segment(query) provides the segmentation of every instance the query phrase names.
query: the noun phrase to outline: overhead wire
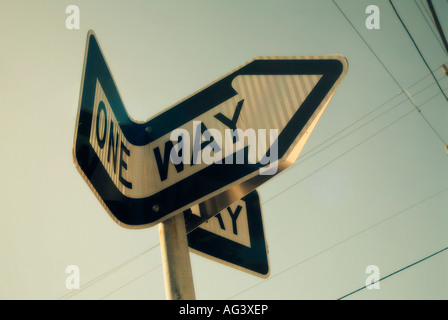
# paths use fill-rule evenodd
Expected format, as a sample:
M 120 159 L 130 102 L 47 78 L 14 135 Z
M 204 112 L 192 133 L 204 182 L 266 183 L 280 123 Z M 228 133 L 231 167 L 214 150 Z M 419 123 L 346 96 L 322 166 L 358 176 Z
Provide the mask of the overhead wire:
M 443 51 L 445 51 L 445 49 L 441 41 L 435 32 L 431 25 L 426 16 L 423 12 L 420 6 L 419 4 L 418 6 L 417 0 L 414 0 L 415 3 L 420 12 L 427 24 L 429 28 L 433 34 Z M 423 0 L 419 0 L 421 5 L 424 9 L 431 20 L 434 26 L 437 28 L 435 22 L 432 18 L 431 15 L 426 7 L 423 3 Z
M 396 97 L 395 96 L 372 110 L 341 130 L 308 151 L 300 157 L 303 158 L 290 167 L 293 168 L 297 166 L 336 143 L 357 131 L 373 121 L 379 118 L 409 100 L 408 98 L 394 105 L 378 115 L 359 126 L 343 136 L 334 141 L 330 144 L 322 148 L 308 157 L 304 157 L 316 149 L 348 129 L 365 118 L 381 108 Z M 431 84 L 420 90 L 413 95 L 414 97 L 418 95 L 427 89 L 434 85 L 434 83 Z M 398 95 L 400 95 L 407 91 L 410 87 L 409 86 L 406 90 Z M 448 78 L 444 76 L 439 79 Z
M 261 204 L 265 205 L 283 193 L 289 190 L 295 186 L 316 173 L 327 166 L 346 155 L 366 142 L 377 135 L 407 116 L 416 111 L 415 108 L 408 111 L 384 127 L 359 142 L 355 145 L 348 149 L 331 160 L 327 162 L 322 166 L 316 169 L 307 175 L 286 188 L 282 190 L 266 200 Z M 420 104 L 420 107 L 427 103 L 436 97 L 440 95 L 440 92 L 432 97 Z
M 362 230 L 355 233 L 348 237 L 343 239 L 332 245 L 288 267 L 273 275 L 268 278 L 261 281 L 235 294 L 228 298 L 229 300 L 241 294 L 262 284 L 305 263 L 306 262 L 337 247 L 346 242 L 353 239 L 362 234 L 404 213 L 448 191 L 448 186 L 416 202 L 378 222 Z
M 448 246 L 444 248 L 411 264 L 396 271 L 391 273 L 386 276 L 383 277 L 378 280 L 371 283 L 370 284 L 353 291 L 337 299 L 337 300 L 341 300 L 346 298 L 368 287 L 385 280 L 386 279 L 401 272 L 414 266 L 439 254 L 444 252 L 444 251 L 448 250 Z
M 420 50 L 414 39 L 410 33 L 404 22 L 396 9 L 392 1 L 393 0 L 388 0 L 391 5 L 397 17 L 401 23 L 408 35 L 419 54 L 425 65 L 431 73 L 435 81 L 441 92 L 445 98 L 446 101 L 448 101 L 448 98 L 445 93 L 437 79 L 432 71 L 423 55 Z M 410 100 L 414 105 L 417 109 L 420 115 L 423 119 L 428 125 L 445 146 L 447 146 L 448 144 L 443 138 L 422 112 L 418 108 L 412 100 L 411 98 Z
M 437 30 L 443 43 L 445 50 L 446 53 L 448 53 L 448 43 L 442 27 L 438 18 L 436 11 L 432 2 L 432 0 L 427 0 L 427 3 L 430 9 L 436 30 Z
M 163 265 L 160 263 L 154 267 L 144 272 L 138 276 L 125 283 L 119 287 L 112 291 L 107 294 L 101 298 L 99 299 L 102 300 L 116 292 L 126 287 L 132 283 L 140 279 L 146 275 L 154 271 Z
M 369 120 L 353 130 L 341 137 L 309 156 L 304 157 L 316 149 L 348 129 L 365 118 L 370 115 L 384 106 L 389 102 L 393 100 L 416 85 L 431 74 L 427 74 L 427 75 L 421 78 L 408 87 L 375 108 L 339 131 L 335 134 L 310 150 L 301 155 L 301 159 L 289 168 L 291 171 L 291 169 L 299 166 L 300 164 L 309 159 L 350 135 L 368 124 L 373 121 L 384 115 L 408 100 L 409 98 L 401 101 L 380 114 Z M 431 82 L 431 84 L 425 87 L 414 93 L 415 97 L 433 85 L 435 84 Z M 286 191 L 296 184 L 294 184 L 275 195 L 262 204 L 264 204 L 270 201 L 279 195 L 284 191 Z M 422 103 L 421 107 L 428 102 L 439 95 L 440 93 Z M 322 167 L 318 168 L 316 172 L 329 164 L 338 159 L 334 159 Z M 439 79 L 448 78 L 445 76 L 443 76 Z M 306 178 L 310 176 L 315 173 L 314 171 L 313 173 L 304 178 Z M 440 66 L 433 71 L 440 69 Z M 279 175 L 285 172 L 286 171 L 282 171 Z M 296 183 L 298 183 L 305 179 L 303 179 Z M 366 139 L 367 141 L 370 137 Z M 362 143 L 366 141 L 362 141 Z M 356 148 L 357 146 L 353 147 Z
M 397 17 L 398 18 L 409 37 L 420 56 L 425 65 L 431 73 L 437 85 L 447 101 L 448 101 L 448 98 L 443 90 L 440 85 L 428 64 L 421 51 L 409 31 L 401 17 L 393 3 L 392 0 L 388 0 L 391 5 Z
M 385 70 L 400 89 L 402 91 L 404 90 L 398 81 L 392 74 L 370 45 L 361 34 L 353 24 L 342 9 L 336 2 L 335 0 L 332 0 L 333 3 L 344 17 L 361 39 L 382 66 L 384 70 Z M 447 144 L 441 136 L 429 122 L 427 118 L 420 112 L 419 113 L 423 119 L 430 127 L 434 132 L 439 139 L 441 140 L 445 147 Z M 425 59 L 424 61 L 431 74 L 435 80 L 445 98 L 448 100 L 444 92 L 437 81 L 430 67 L 427 64 Z M 408 33 L 415 45 L 416 45 L 411 36 L 408 31 Z M 413 99 L 409 99 L 413 105 L 415 103 L 411 100 Z M 420 52 L 418 48 L 416 49 Z M 420 56 L 424 59 L 422 55 Z M 400 20 L 401 22 L 401 17 Z
M 160 245 L 159 243 L 147 249 L 132 257 L 118 265 L 107 271 L 99 275 L 93 279 L 81 285 L 82 286 L 78 289 L 68 293 L 62 296 L 57 300 L 60 300 L 69 299 L 75 295 L 76 295 L 100 281 L 111 275 L 115 272 L 121 269 L 137 259 L 141 257 L 152 250 Z

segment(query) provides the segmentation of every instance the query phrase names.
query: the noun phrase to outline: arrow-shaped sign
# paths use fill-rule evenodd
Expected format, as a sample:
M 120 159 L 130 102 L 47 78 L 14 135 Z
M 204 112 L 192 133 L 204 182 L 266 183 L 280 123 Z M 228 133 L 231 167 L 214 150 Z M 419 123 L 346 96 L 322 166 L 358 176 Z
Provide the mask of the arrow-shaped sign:
M 347 70 L 347 60 L 340 55 L 313 57 L 261 57 L 255 58 L 216 81 L 145 122 L 136 122 L 128 116 L 98 43 L 93 32 L 89 31 L 83 75 L 80 102 L 74 142 L 74 160 L 79 170 L 115 221 L 122 225 L 132 227 L 147 227 L 162 221 L 201 202 L 207 219 L 244 196 L 279 172 L 293 164 L 322 114 Z
M 249 273 L 264 278 L 268 278 L 270 269 L 269 264 L 267 244 L 264 229 L 260 202 L 258 192 L 254 190 L 242 199 L 229 206 L 188 234 L 188 240 L 190 251 L 202 256 L 226 265 Z M 200 215 L 200 208 L 196 206 L 189 210 L 187 214 Z

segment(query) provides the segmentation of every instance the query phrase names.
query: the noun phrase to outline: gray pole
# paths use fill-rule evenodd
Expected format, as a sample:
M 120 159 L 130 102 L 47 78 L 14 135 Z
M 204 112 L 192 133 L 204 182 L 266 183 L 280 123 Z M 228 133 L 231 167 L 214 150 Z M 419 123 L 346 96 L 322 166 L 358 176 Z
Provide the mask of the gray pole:
M 163 267 L 166 292 L 166 298 L 169 300 L 194 300 L 195 296 L 190 258 L 185 224 L 184 215 L 181 213 L 160 223 L 159 232 Z

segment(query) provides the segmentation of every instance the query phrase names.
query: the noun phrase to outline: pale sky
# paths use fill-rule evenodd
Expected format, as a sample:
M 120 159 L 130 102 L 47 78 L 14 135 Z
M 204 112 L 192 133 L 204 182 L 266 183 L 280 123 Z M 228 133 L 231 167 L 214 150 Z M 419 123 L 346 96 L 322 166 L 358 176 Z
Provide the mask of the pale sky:
M 196 299 L 338 299 L 366 285 L 367 266 L 377 266 L 382 279 L 379 289 L 361 290 L 346 299 L 448 299 L 448 250 L 433 254 L 448 247 L 448 156 L 443 146 L 448 142 L 448 102 L 443 96 L 388 1 L 368 0 L 329 0 L 163 1 L 23 1 L 1 0 L 0 5 L 0 105 L 4 114 L 0 119 L 1 164 L 2 169 L 0 241 L 0 299 L 165 299 L 158 227 L 136 230 L 122 228 L 111 219 L 76 169 L 72 157 L 72 151 L 87 33 L 91 29 L 97 36 L 126 108 L 132 119 L 144 121 L 257 56 L 297 56 L 341 54 L 349 60 L 348 72 L 294 166 L 259 187 L 271 271 L 269 279 L 262 279 L 190 253 Z M 448 56 L 426 10 L 426 1 L 393 0 L 395 6 L 441 86 L 448 95 L 448 80 L 439 67 L 448 61 Z M 66 268 L 70 265 L 79 266 L 81 289 L 66 289 Z M 80 29 L 66 29 L 66 6 L 77 5 L 80 11 Z M 380 29 L 366 29 L 368 5 L 377 5 L 380 11 Z M 434 0 L 434 5 L 448 35 L 448 1 Z

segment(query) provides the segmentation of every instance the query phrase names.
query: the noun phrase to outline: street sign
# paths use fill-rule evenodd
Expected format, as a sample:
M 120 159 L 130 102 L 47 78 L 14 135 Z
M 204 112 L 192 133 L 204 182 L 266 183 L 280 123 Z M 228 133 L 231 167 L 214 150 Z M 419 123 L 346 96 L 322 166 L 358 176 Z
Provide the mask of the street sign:
M 347 60 L 340 55 L 312 57 L 257 57 L 145 122 L 137 122 L 129 118 L 94 33 L 89 31 L 87 43 L 78 114 L 76 125 L 73 152 L 75 164 L 79 171 L 112 218 L 122 226 L 137 228 L 152 226 L 188 209 L 197 204 L 202 206 L 203 221 L 240 199 L 271 178 L 294 163 L 347 70 Z M 187 231 L 193 230 L 201 220 L 191 224 L 187 222 Z
M 231 205 L 191 232 L 187 235 L 190 251 L 207 258 L 263 278 L 267 278 L 269 274 L 268 250 L 263 225 L 260 203 L 258 193 L 254 190 L 242 199 Z M 186 214 L 200 215 L 199 207 L 195 206 Z

